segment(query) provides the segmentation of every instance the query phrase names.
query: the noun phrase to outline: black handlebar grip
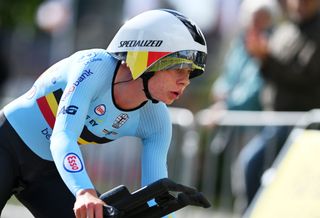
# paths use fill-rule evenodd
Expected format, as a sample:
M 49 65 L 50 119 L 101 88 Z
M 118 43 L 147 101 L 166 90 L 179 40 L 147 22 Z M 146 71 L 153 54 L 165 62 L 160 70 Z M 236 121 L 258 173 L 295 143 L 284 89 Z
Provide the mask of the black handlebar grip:
M 120 218 L 122 217 L 119 211 L 115 208 L 109 205 L 104 205 L 103 208 L 103 217 L 106 218 Z

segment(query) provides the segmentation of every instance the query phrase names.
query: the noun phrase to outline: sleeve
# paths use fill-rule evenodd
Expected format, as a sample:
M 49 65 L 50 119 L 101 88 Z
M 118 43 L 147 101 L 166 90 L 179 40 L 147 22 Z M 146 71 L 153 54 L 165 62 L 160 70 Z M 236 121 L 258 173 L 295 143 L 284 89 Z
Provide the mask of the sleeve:
M 320 79 L 319 68 L 319 63 L 320 52 L 319 41 L 309 38 L 296 27 L 288 24 L 284 24 L 274 33 L 270 39 L 269 45 L 271 54 L 263 61 L 261 70 L 264 77 L 279 85 L 283 85 L 294 88 L 307 88 L 317 86 Z
M 168 133 L 161 133 L 157 134 L 154 134 L 146 139 L 142 140 L 143 144 L 141 164 L 142 170 L 141 182 L 143 186 L 147 185 L 159 179 L 168 177 L 167 166 L 167 156 L 170 143 L 168 137 L 169 139 Z
M 79 147 L 77 141 L 83 129 L 90 103 L 102 87 L 105 80 L 101 71 L 102 64 L 101 62 L 97 62 L 89 64 L 80 64 L 76 62 L 70 68 L 68 73 L 69 77 L 65 90 L 59 103 L 56 119 L 52 134 L 50 147 L 55 164 L 63 180 L 67 186 L 74 195 L 81 189 L 90 189 L 94 188 L 86 171 L 82 155 Z
M 142 150 L 141 163 L 141 168 L 142 173 L 141 178 L 141 182 L 142 186 L 147 185 L 159 179 L 168 177 L 167 166 L 167 156 L 171 140 L 172 132 L 172 126 L 171 122 L 167 108 L 165 111 L 148 111 L 148 118 L 141 124 L 147 133 L 145 135 L 142 139 L 143 146 Z
M 162 178 L 168 178 L 167 161 L 167 156 L 171 141 L 172 133 L 172 125 L 167 108 L 165 108 L 165 112 L 161 110 L 149 111 L 147 118 L 142 124 L 146 132 L 147 136 L 142 139 L 143 146 L 142 151 L 142 155 L 141 172 L 142 170 L 141 181 L 143 187 Z M 169 218 L 173 218 L 177 217 L 173 213 L 164 217 Z M 152 201 L 148 202 L 149 205 L 154 205 L 155 203 L 153 199 Z

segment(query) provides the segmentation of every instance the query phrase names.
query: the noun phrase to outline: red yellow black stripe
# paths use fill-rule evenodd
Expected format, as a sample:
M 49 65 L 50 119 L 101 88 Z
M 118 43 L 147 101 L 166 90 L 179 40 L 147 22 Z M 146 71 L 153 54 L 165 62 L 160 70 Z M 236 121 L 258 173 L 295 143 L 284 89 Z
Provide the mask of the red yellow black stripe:
M 42 114 L 49 126 L 53 129 L 56 117 L 57 110 L 58 106 L 58 103 L 60 100 L 63 92 L 62 89 L 59 89 L 42 97 L 38 99 L 37 98 L 37 103 Z
M 37 99 L 37 103 L 42 114 L 49 126 L 53 129 L 55 123 L 58 106 L 60 100 L 63 93 L 63 89 L 59 89 L 55 91 Z M 79 145 L 80 144 L 100 144 L 109 142 L 113 140 L 111 140 L 104 137 L 99 137 L 95 135 L 85 126 L 78 140 Z

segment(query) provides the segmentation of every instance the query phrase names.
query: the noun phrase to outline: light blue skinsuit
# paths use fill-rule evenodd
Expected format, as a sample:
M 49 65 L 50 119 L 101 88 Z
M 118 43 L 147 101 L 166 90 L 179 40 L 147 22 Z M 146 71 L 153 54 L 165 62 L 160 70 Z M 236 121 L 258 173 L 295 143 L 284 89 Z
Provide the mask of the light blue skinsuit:
M 141 138 L 143 143 L 142 156 L 142 175 L 141 182 L 143 186 L 151 183 L 161 178 L 167 177 L 167 169 L 166 165 L 167 155 L 171 139 L 172 128 L 167 106 L 163 103 L 154 104 L 149 101 L 132 110 L 123 110 L 115 104 L 113 92 L 113 84 L 120 62 L 114 58 L 103 49 L 93 49 L 78 52 L 54 65 L 38 78 L 31 89 L 26 93 L 6 106 L 3 110 L 6 117 L 15 130 L 29 148 L 40 157 L 46 160 L 53 160 L 64 182 L 74 195 L 81 189 L 89 189 L 94 188 L 86 172 L 83 159 L 80 151 L 79 144 L 105 143 L 126 136 L 135 136 Z

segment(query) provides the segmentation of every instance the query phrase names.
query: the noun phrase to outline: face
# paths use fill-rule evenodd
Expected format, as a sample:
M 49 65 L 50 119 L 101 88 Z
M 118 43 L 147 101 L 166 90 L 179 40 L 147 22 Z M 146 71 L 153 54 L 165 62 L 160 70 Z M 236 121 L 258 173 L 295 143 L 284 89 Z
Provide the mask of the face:
M 154 76 L 149 80 L 149 89 L 151 96 L 157 100 L 164 102 L 166 104 L 170 105 L 182 95 L 185 89 L 190 83 L 189 77 L 191 70 L 189 69 L 180 69 L 176 70 L 171 70 L 159 71 L 155 72 Z
M 253 14 L 252 27 L 258 31 L 264 31 L 270 27 L 272 23 L 272 20 L 271 15 L 268 11 L 264 10 L 258 10 Z

